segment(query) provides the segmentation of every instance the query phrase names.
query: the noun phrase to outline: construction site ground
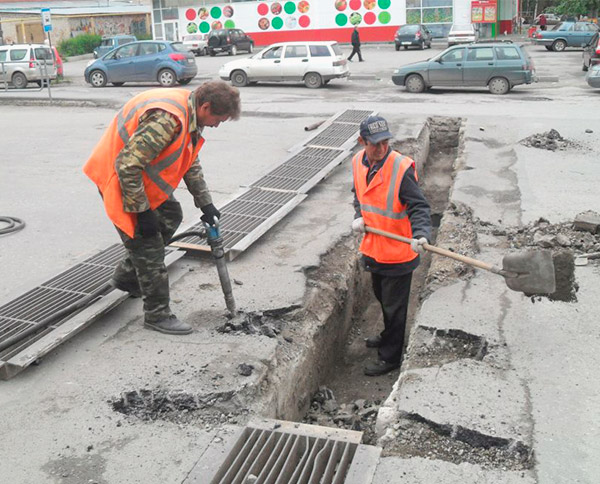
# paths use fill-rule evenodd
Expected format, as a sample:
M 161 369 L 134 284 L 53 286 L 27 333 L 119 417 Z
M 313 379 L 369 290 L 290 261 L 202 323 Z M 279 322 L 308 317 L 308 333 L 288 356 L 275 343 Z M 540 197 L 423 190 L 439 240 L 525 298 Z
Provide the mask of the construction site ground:
M 357 255 L 358 238 L 349 231 L 353 217 L 351 166 L 346 161 L 314 189 L 298 207 L 228 266 L 238 307 L 250 315 L 243 326 L 227 325 L 222 292 L 211 257 L 183 258 L 170 269 L 172 309 L 195 327 L 191 336 L 168 336 L 143 329 L 141 300 L 132 298 L 11 380 L 0 382 L 0 481 L 15 483 L 181 483 L 209 446 L 218 444 L 231 429 L 259 416 L 364 430 L 366 442 L 384 448 L 373 483 L 595 483 L 600 472 L 600 397 L 595 370 L 600 364 L 600 333 L 597 322 L 597 301 L 600 296 L 600 265 L 596 259 L 574 269 L 574 280 L 566 281 L 558 301 L 510 291 L 501 277 L 428 256 L 415 279 L 410 339 L 402 369 L 380 378 L 363 378 L 360 368 L 377 354 L 363 347 L 363 339 L 381 330 L 382 321 Z M 431 56 L 433 52 L 395 52 L 390 44 L 363 48 L 366 63 L 350 65 L 356 79 L 333 81 L 321 90 L 310 90 L 298 85 L 261 85 L 242 88 L 242 119 L 205 131 L 206 142 L 200 158 L 217 207 L 285 159 L 288 150 L 308 137 L 304 127 L 346 109 L 375 110 L 389 120 L 398 148 L 416 156 L 439 223 L 437 244 L 498 265 L 505 253 L 534 246 L 575 254 L 600 252 L 600 235 L 572 229 L 572 222 L 582 211 L 600 211 L 597 113 L 600 106 L 598 92 L 587 87 L 580 71 L 581 51 L 554 53 L 537 46 L 528 48 L 542 77 L 560 80 L 519 87 L 506 96 L 494 96 L 483 90 L 433 90 L 420 95 L 409 94 L 389 81 L 394 67 Z M 81 81 L 85 60 L 64 64 L 68 82 L 53 89 L 53 106 L 43 92 L 0 94 L 2 214 L 25 219 L 25 230 L 0 238 L 0 304 L 119 240 L 104 213 L 98 193 L 80 169 L 120 104 L 150 86 L 92 89 Z M 520 141 L 553 129 L 569 142 L 552 151 Z M 183 185 L 175 192 L 184 209 L 184 227 L 196 222 L 200 214 Z M 230 58 L 197 58 L 206 79 L 215 77 L 218 66 Z M 426 125 L 431 129 L 426 141 L 419 137 Z

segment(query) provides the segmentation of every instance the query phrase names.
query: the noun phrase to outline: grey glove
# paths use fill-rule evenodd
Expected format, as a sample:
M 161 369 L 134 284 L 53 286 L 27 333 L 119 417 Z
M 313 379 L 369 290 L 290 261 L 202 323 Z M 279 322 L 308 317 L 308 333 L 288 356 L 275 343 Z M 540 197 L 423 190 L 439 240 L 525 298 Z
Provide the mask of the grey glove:
M 365 228 L 364 219 L 361 217 L 354 219 L 352 223 L 352 230 L 355 232 L 359 233 L 363 233 L 365 232 Z
M 425 249 L 423 245 L 428 243 L 427 239 L 424 237 L 420 237 L 420 238 L 411 240 L 411 249 L 415 252 L 420 255 L 422 255 L 425 253 Z

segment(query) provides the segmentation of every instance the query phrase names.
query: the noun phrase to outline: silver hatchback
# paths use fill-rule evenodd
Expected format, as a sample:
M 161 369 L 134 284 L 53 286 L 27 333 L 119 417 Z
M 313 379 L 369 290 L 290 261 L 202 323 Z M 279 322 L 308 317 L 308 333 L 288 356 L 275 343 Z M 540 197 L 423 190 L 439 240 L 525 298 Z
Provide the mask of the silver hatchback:
M 25 88 L 29 82 L 36 82 L 40 87 L 44 80 L 54 80 L 57 76 L 57 65 L 52 50 L 47 46 L 40 44 L 15 44 L 0 46 L 0 84 L 5 83 L 13 84 L 14 88 L 21 89 Z

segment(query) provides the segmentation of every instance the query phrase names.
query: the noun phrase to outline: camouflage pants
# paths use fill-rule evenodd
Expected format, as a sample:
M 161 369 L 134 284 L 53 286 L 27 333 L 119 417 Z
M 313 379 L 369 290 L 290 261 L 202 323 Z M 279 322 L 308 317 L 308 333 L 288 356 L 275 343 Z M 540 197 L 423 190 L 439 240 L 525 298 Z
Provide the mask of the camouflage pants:
M 142 238 L 136 227 L 133 239 L 117 228 L 120 236 L 127 251 L 127 255 L 119 263 L 112 277 L 119 287 L 139 287 L 142 295 L 146 322 L 156 322 L 171 315 L 168 274 L 164 261 L 165 249 L 165 243 L 169 241 L 181 223 L 183 216 L 181 206 L 174 198 L 170 198 L 154 211 L 159 221 L 160 233 L 152 237 Z

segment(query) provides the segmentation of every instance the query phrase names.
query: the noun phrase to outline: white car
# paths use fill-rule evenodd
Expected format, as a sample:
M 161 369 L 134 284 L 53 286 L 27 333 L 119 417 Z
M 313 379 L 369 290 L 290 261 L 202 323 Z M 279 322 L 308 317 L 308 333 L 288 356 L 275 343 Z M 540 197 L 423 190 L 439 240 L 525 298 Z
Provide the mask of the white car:
M 222 66 L 219 71 L 219 75 L 222 80 L 230 80 L 233 86 L 240 87 L 259 81 L 288 81 L 303 82 L 308 88 L 318 88 L 328 83 L 331 79 L 349 77 L 349 71 L 348 64 L 337 43 L 332 41 L 322 42 L 290 42 L 276 43 L 249 57 L 229 62 Z
M 192 34 L 190 35 L 185 35 L 182 40 L 183 46 L 196 55 L 208 55 L 208 34 Z
M 478 35 L 473 25 L 471 24 L 453 24 L 448 35 L 448 46 L 453 46 L 453 45 L 469 43 L 477 41 Z

